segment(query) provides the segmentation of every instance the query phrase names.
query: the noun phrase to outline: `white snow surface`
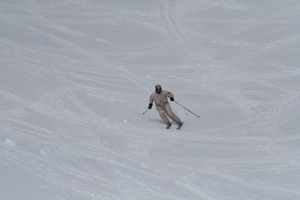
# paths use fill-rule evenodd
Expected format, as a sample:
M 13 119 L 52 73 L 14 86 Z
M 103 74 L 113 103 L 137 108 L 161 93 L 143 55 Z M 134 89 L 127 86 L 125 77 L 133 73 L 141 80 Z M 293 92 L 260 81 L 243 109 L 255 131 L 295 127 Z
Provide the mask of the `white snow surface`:
M 300 200 L 300 1 L 292 0 L 238 0 L 108 0 L 1 0 L 0 40 L 1 50 L 1 75 L 0 190 L 0 200 L 78 200 L 84 199 L 123 200 L 271 200 Z M 146 112 L 149 98 L 156 84 L 173 93 L 176 101 L 196 114 L 199 118 L 174 102 L 170 102 L 172 109 L 184 122 L 182 129 L 178 131 L 174 122 L 170 130 L 166 130 L 155 108 Z

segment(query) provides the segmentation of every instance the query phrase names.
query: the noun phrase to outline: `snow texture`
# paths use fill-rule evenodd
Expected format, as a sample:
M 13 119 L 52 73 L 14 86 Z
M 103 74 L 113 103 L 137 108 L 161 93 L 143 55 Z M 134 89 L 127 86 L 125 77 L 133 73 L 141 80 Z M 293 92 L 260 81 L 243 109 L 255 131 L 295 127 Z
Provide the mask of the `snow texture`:
M 0 40 L 1 52 L 0 68 L 1 72 L 0 93 L 1 100 L 0 165 L 0 199 L 11 200 L 66 200 L 92 199 L 111 200 L 282 200 L 300 200 L 300 1 L 288 0 L 261 1 L 251 0 L 236 1 L 232 0 L 158 0 L 71 0 L 1 0 Z M 157 83 L 175 95 L 175 100 L 197 114 L 198 118 L 174 102 L 170 102 L 172 109 L 185 123 L 179 132 L 174 123 L 170 130 L 166 130 L 154 107 L 143 115 L 148 106 L 148 99 Z

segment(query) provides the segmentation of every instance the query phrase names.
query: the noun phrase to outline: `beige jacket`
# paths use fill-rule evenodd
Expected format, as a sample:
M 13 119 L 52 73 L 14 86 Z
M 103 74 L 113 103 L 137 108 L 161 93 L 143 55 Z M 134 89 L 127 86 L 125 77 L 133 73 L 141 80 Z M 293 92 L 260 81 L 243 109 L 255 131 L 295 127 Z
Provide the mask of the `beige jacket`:
M 170 92 L 165 90 L 162 90 L 160 94 L 159 94 L 155 92 L 150 95 L 149 99 L 149 103 L 153 103 L 154 100 L 155 103 L 157 108 L 158 107 L 164 107 L 167 103 L 168 105 L 168 99 L 166 98 L 170 98 L 175 96 Z

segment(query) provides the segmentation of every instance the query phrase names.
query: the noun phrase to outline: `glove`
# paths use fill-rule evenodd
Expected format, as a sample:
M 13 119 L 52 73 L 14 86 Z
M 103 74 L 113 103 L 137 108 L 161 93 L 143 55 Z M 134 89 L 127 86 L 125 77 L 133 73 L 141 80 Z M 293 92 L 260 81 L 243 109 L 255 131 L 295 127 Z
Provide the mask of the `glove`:
M 153 105 L 152 103 L 149 103 L 148 109 L 151 109 Z
M 170 100 L 173 101 L 174 101 L 174 97 L 171 97 Z

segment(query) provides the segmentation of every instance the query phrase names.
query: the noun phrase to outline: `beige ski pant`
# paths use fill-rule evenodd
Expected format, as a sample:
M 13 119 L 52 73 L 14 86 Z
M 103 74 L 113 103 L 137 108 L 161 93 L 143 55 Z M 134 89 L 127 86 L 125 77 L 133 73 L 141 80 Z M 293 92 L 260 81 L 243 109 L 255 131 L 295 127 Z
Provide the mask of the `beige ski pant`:
M 170 117 L 174 122 L 179 123 L 181 120 L 176 116 L 178 115 L 174 114 L 171 108 L 169 103 L 166 103 L 168 104 L 164 104 L 166 105 L 162 107 L 163 106 L 157 106 L 156 108 L 159 113 L 159 114 L 161 118 L 165 123 L 169 123 L 170 122 L 169 119 Z

